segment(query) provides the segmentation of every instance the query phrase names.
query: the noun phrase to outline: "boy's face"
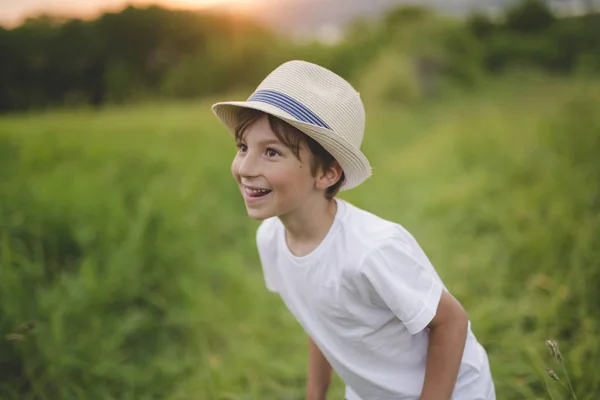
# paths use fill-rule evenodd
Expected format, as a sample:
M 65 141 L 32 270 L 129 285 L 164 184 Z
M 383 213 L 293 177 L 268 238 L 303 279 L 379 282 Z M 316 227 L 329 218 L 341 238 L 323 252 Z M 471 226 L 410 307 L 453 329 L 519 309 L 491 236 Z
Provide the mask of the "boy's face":
M 313 156 L 307 146 L 302 144 L 299 151 L 300 159 L 278 139 L 271 128 L 266 114 L 246 129 L 238 146 L 238 150 L 232 164 L 232 173 L 239 186 L 246 205 L 247 211 L 250 217 L 257 220 L 263 220 L 270 217 L 285 215 L 298 209 L 313 196 L 320 196 L 324 198 L 324 194 L 316 188 L 315 184 L 317 179 L 311 175 L 310 163 Z

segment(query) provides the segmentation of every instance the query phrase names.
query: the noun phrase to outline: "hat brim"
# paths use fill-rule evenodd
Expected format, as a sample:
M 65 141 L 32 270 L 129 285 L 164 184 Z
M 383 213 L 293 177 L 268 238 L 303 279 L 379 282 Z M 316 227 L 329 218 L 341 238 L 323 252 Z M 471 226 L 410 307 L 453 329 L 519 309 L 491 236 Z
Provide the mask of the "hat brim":
M 316 125 L 299 121 L 288 113 L 272 105 L 266 103 L 255 101 L 231 101 L 217 103 L 212 106 L 212 111 L 228 129 L 230 133 L 234 134 L 239 113 L 244 109 L 253 109 L 265 112 L 283 120 L 309 136 L 316 141 L 338 161 L 344 172 L 345 180 L 340 189 L 341 191 L 351 189 L 359 185 L 371 176 L 371 167 L 369 161 L 363 153 L 353 145 L 330 130 Z

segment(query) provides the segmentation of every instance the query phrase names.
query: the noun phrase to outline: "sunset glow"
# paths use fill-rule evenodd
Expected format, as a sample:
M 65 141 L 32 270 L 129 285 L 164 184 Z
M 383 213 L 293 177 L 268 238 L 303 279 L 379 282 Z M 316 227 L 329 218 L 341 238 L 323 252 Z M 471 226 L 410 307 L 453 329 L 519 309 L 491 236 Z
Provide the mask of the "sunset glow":
M 251 4 L 254 0 L 163 0 L 164 3 L 168 5 L 179 6 L 196 7 L 200 7 L 222 5 L 243 5 L 247 6 Z
M 22 22 L 25 18 L 41 14 L 62 15 L 60 16 L 89 18 L 108 11 L 117 11 L 129 4 L 136 6 L 144 6 L 155 4 L 170 8 L 185 9 L 199 9 L 211 7 L 223 7 L 230 8 L 243 13 L 251 13 L 254 7 L 266 0 L 27 0 L 4 2 L 0 1 L 0 24 L 9 27 L 17 25 Z
M 199 8 L 221 6 L 225 6 L 233 8 L 241 12 L 249 12 L 262 0 L 157 0 L 166 6 L 177 8 Z

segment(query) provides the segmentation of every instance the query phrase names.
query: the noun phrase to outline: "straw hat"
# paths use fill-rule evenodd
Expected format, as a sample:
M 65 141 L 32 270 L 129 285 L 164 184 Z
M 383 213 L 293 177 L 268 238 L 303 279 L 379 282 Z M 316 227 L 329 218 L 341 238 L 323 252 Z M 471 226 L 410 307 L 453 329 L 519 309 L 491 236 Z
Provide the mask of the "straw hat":
M 357 186 L 366 180 L 371 174 L 371 168 L 368 160 L 360 150 L 364 134 L 365 122 L 365 112 L 359 93 L 344 79 L 327 69 L 308 62 L 295 60 L 284 63 L 270 73 L 260 84 L 247 101 L 233 101 L 216 103 L 212 107 L 212 111 L 226 126 L 233 134 L 239 112 L 244 108 L 256 109 L 272 115 L 281 119 L 308 135 L 320 144 L 340 163 L 345 175 L 345 181 L 340 190 L 347 190 Z

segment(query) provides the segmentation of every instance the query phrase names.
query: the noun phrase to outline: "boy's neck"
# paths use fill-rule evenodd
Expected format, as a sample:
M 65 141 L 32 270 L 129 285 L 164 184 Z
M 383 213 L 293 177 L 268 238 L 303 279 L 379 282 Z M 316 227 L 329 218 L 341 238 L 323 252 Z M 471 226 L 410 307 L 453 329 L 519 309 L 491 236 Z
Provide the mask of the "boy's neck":
M 318 199 L 318 200 L 306 203 L 299 209 L 290 214 L 279 217 L 285 228 L 285 236 L 287 245 L 291 253 L 296 256 L 300 257 L 310 254 L 323 240 L 326 236 L 334 221 L 338 206 L 335 200 L 328 200 Z

